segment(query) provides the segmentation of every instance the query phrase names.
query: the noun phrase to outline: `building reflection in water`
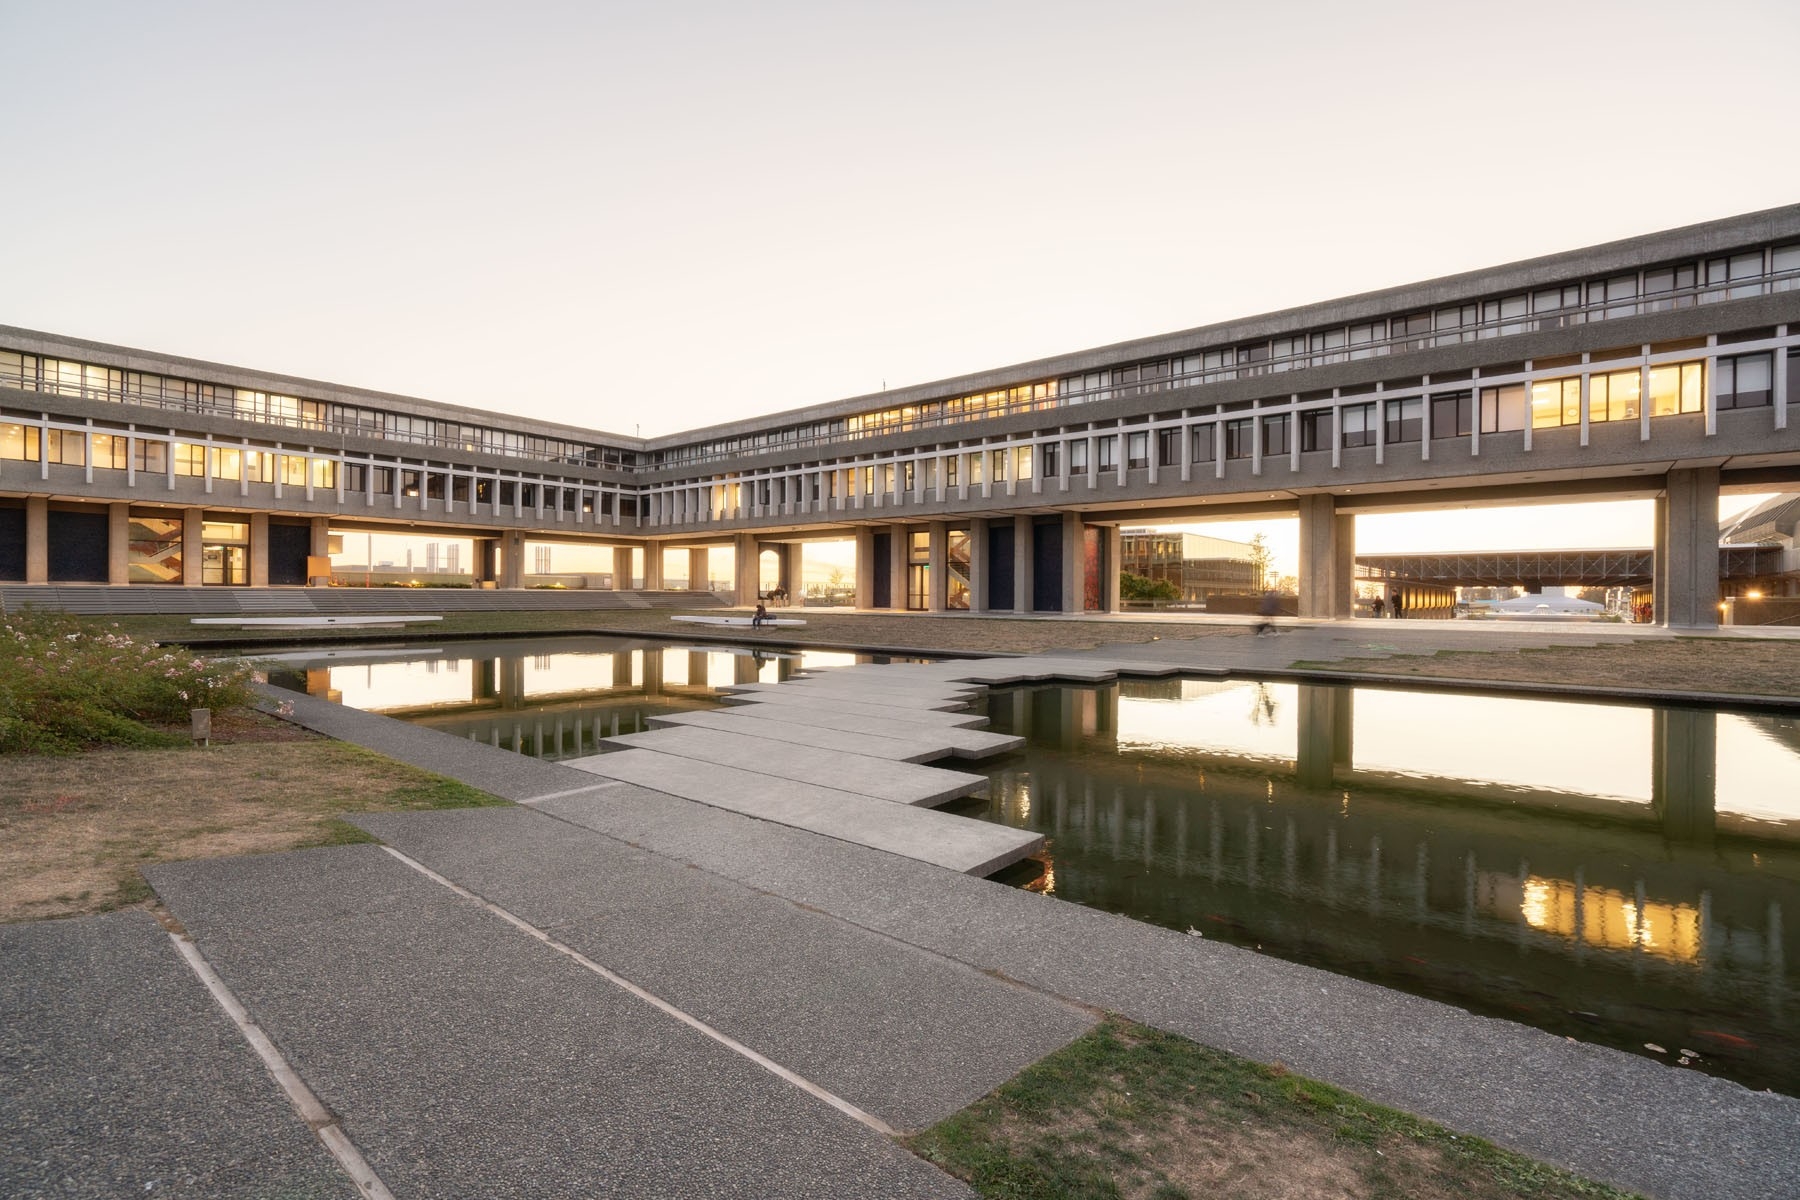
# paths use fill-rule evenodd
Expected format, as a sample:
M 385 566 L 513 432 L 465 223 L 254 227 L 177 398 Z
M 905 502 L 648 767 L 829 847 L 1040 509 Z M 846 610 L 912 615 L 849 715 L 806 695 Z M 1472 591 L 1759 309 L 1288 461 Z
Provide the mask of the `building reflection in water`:
M 676 646 L 641 639 L 559 638 L 401 647 L 388 650 L 350 649 L 281 655 L 270 681 L 292 689 L 539 758 L 565 759 L 603 752 L 602 739 L 645 730 L 656 715 L 716 706 L 722 686 L 788 679 L 797 671 L 869 660 L 867 656 L 827 651 L 786 652 L 760 648 Z
M 996 730 L 1030 735 L 1028 751 L 995 767 L 989 797 L 957 810 L 1049 834 L 1045 872 L 1030 885 L 1078 902 L 1240 943 L 1584 1038 L 1642 1051 L 1647 1042 L 1755 1086 L 1800 1093 L 1800 1054 L 1792 1034 L 1798 949 L 1782 918 L 1800 909 L 1800 723 L 1786 717 L 1237 681 L 1175 680 L 1088 687 L 999 689 L 987 699 Z

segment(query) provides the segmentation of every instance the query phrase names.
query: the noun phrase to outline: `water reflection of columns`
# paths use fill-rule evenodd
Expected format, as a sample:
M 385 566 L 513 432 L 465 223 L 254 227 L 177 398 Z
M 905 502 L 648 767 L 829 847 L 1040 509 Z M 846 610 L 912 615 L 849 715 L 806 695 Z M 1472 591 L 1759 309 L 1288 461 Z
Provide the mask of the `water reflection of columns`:
M 1710 846 L 1714 836 L 1716 795 L 1716 715 L 1712 710 L 1686 709 L 1656 709 L 1653 715 L 1652 761 L 1652 807 L 1669 841 Z
M 498 696 L 501 708 L 514 709 L 521 705 L 525 690 L 523 677 L 524 671 L 523 657 L 519 655 L 507 655 L 497 660 Z
M 1353 694 L 1352 689 L 1321 685 L 1300 684 L 1297 688 L 1298 719 L 1296 779 L 1305 788 L 1328 789 L 1334 786 L 1337 767 L 1350 768 L 1353 762 L 1352 728 L 1353 714 Z

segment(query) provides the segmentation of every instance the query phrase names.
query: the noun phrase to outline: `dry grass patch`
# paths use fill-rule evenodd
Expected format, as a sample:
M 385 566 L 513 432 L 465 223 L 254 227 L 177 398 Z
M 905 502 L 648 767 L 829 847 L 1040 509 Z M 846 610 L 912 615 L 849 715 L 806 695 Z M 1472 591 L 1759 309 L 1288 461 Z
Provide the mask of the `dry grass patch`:
M 982 1196 L 1010 1200 L 1185 1200 L 1219 1196 L 1249 1200 L 1519 1200 L 1629 1200 L 1629 1194 L 1363 1100 L 1335 1088 L 1200 1046 L 1188 1040 L 1115 1018 L 1035 1065 L 985 1099 L 908 1141 L 915 1151 L 968 1181 Z
M 1492 651 L 1443 651 L 1427 656 L 1399 656 L 1383 659 L 1352 659 L 1306 665 L 1366 673 L 1533 683 L 1580 683 L 1586 686 L 1783 696 L 1800 695 L 1800 641 L 1709 638 L 1644 639 L 1616 645 Z
M 138 869 L 152 863 L 371 840 L 339 817 L 346 812 L 453 807 L 502 803 L 482 792 L 349 745 L 319 738 L 269 717 L 245 713 L 215 720 L 215 744 L 208 748 L 96 751 L 74 756 L 7 755 L 0 763 L 8 778 L 0 802 L 0 922 L 106 911 L 145 900 L 150 894 Z

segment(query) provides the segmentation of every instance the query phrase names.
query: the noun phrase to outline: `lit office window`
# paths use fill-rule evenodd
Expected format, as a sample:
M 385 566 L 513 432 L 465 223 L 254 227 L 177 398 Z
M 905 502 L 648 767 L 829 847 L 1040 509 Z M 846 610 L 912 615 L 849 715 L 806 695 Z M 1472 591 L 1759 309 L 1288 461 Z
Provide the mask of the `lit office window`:
M 0 423 L 0 459 L 20 461 L 40 461 L 41 430 L 34 426 L 26 426 L 14 423 Z
M 1642 385 L 1641 371 L 1636 369 L 1593 375 L 1590 380 L 1589 417 L 1590 423 L 1610 421 L 1638 420 L 1640 413 Z
M 1579 377 L 1535 382 L 1530 387 L 1530 412 L 1533 429 L 1564 425 L 1580 425 L 1580 381 Z
M 1701 361 L 1652 367 L 1649 373 L 1650 415 L 1654 417 L 1702 412 L 1704 407 L 1704 365 Z M 1767 356 L 1748 356 L 1750 358 L 1761 358 L 1767 363 Z

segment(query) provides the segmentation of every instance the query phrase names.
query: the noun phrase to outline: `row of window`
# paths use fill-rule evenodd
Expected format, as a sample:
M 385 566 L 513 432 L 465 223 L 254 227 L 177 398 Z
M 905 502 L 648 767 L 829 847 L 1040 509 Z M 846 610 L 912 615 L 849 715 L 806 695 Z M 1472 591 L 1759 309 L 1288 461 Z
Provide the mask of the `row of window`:
M 1693 306 L 1800 287 L 1800 242 L 1609 276 L 1238 345 L 1041 381 L 971 396 L 899 406 L 834 421 L 817 422 L 659 451 L 652 459 L 655 467 L 684 465 L 792 447 L 956 423 L 1009 413 L 1152 393 L 1171 388 L 1300 369 Z
M 1263 456 L 1289 455 L 1297 441 L 1301 453 L 1329 451 L 1335 443 L 1348 449 L 1421 442 L 1429 411 L 1431 439 L 1469 438 L 1476 430 L 1489 435 L 1580 423 L 1581 378 L 1577 376 L 1519 384 L 1433 393 L 1428 396 L 1344 403 L 1300 412 L 1244 416 L 1197 422 L 1189 428 L 1191 462 L 1253 459 L 1259 423 Z M 1122 453 L 1127 471 L 1147 469 L 1153 454 L 1159 468 L 1177 468 L 1183 459 L 1181 428 L 1073 435 L 1063 440 L 766 478 L 747 482 L 719 481 L 704 485 L 715 519 L 742 507 L 936 489 L 940 469 L 946 489 L 1008 481 L 1118 472 Z M 1707 393 L 1703 362 L 1692 361 L 1589 375 L 1589 424 L 1640 420 L 1646 402 L 1650 418 L 1703 413 Z M 1764 352 L 1718 358 L 1712 397 L 1720 410 L 1765 407 L 1773 403 L 1774 354 Z M 1800 353 L 1785 356 L 1791 386 L 1800 387 Z M 672 519 L 689 519 L 679 499 Z
M 488 427 L 388 412 L 371 408 L 314 400 L 0 349 L 0 385 L 57 395 L 109 400 L 227 416 L 267 424 L 439 446 L 498 455 L 591 466 L 620 466 L 636 460 L 632 452 Z
M 0 459 L 49 464 L 192 478 L 211 476 L 214 480 L 337 490 L 341 476 L 346 493 L 394 496 L 469 504 L 538 509 L 541 491 L 543 509 L 613 516 L 615 494 L 586 487 L 479 477 L 421 468 L 395 467 L 235 447 L 154 440 L 126 435 L 42 428 L 13 422 L 0 422 Z M 628 495 L 618 498 L 619 516 L 637 516 L 637 497 Z

